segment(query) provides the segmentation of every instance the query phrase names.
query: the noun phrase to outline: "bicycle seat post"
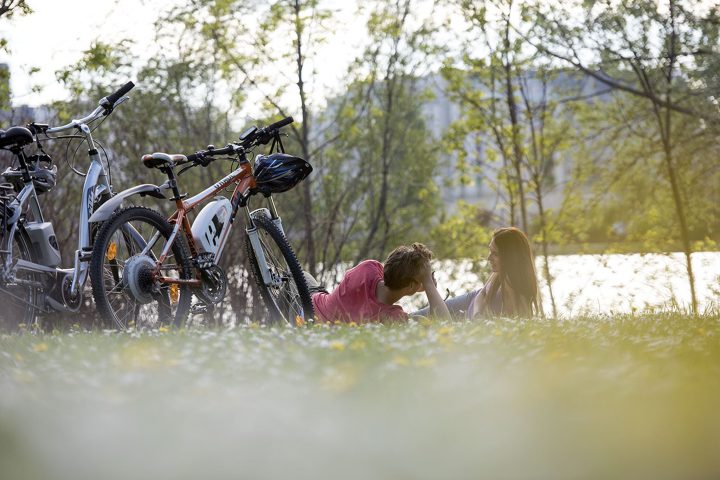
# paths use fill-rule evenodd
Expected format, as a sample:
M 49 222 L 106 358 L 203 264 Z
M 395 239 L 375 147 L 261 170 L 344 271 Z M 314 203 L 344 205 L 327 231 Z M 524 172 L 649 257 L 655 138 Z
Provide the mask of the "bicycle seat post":
M 186 194 L 181 194 L 178 187 L 177 178 L 172 165 L 169 165 L 160 169 L 160 170 L 167 175 L 168 179 L 168 184 L 171 189 L 173 196 L 170 200 L 174 200 L 176 203 L 178 209 L 182 208 L 182 199 L 186 197 Z

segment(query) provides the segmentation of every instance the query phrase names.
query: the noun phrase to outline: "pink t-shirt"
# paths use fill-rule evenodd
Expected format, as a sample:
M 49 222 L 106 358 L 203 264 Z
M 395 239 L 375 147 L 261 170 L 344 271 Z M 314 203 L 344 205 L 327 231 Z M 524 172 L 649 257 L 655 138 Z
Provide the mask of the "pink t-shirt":
M 399 305 L 390 305 L 379 302 L 376 297 L 376 286 L 383 278 L 383 267 L 381 263 L 375 260 L 365 260 L 346 272 L 343 279 L 335 290 L 331 293 L 317 292 L 312 297 L 313 305 L 319 320 L 327 322 L 337 321 L 362 323 L 386 320 L 407 320 L 408 316 Z

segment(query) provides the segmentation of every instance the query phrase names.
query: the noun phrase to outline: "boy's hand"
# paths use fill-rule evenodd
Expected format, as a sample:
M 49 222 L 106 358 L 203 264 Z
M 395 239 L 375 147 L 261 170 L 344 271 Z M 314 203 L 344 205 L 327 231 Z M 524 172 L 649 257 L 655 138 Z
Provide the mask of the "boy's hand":
M 431 284 L 434 286 L 437 286 L 437 282 L 434 276 L 434 272 L 429 264 L 424 270 L 421 279 L 422 277 L 421 283 L 426 287 Z
M 423 281 L 423 287 L 428 299 L 429 305 L 429 315 L 442 319 L 451 319 L 448 308 L 437 289 L 437 283 L 434 276 L 434 272 L 428 264 L 426 269 L 423 272 L 422 283 Z

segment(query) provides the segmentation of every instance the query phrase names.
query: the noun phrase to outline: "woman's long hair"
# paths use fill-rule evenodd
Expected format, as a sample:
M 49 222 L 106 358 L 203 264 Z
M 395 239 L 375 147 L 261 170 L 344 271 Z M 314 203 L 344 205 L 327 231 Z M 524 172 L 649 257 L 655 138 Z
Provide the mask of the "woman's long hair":
M 531 316 L 539 312 L 538 301 L 538 287 L 532 251 L 527 236 L 520 230 L 514 227 L 507 227 L 494 230 L 492 238 L 498 251 L 500 263 L 499 271 L 491 283 L 488 294 L 490 299 L 494 298 L 500 288 L 503 301 L 503 314 L 522 316 Z

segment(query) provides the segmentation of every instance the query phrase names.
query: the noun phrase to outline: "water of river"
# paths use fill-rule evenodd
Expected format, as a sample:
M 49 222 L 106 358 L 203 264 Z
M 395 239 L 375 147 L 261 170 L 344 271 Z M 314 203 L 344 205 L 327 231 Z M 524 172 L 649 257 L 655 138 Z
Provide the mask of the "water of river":
M 666 254 L 561 255 L 549 257 L 550 272 L 553 279 L 552 287 L 558 317 L 624 313 L 649 310 L 690 310 L 690 290 L 684 256 L 680 251 Z M 691 255 L 700 313 L 720 307 L 720 252 L 698 252 Z M 485 265 L 475 265 L 470 261 L 445 261 L 436 265 L 436 278 L 442 293 L 449 289 L 452 294 L 459 294 L 481 286 L 487 276 Z M 536 262 L 544 311 L 551 315 L 552 309 L 548 286 L 543 274 L 543 258 L 539 257 Z M 420 294 L 401 302 L 406 310 L 423 306 L 424 296 Z

